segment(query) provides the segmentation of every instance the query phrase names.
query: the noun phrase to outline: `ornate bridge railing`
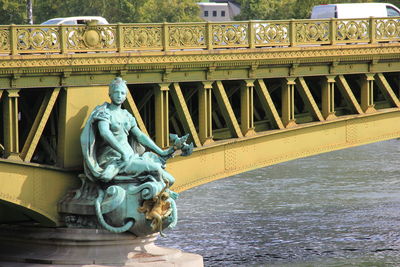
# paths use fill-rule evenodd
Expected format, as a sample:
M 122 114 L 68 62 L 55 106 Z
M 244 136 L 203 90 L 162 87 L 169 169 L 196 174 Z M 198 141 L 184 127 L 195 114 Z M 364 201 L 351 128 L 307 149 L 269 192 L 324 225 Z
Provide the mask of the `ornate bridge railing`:
M 212 23 L 208 22 L 198 23 L 170 23 L 148 24 L 86 25 L 65 25 L 55 26 L 27 25 L 19 26 L 15 25 L 5 26 L 0 26 L 0 54 L 12 55 L 27 54 L 56 53 L 64 54 L 74 52 L 117 52 L 146 50 L 153 51 L 164 51 L 198 49 L 210 50 L 218 48 L 243 48 L 295 46 L 304 45 L 322 45 L 370 43 L 385 42 L 398 42 L 400 38 L 400 18 L 371 18 L 365 19 L 357 19 L 345 20 L 341 19 L 307 20 L 257 21 Z

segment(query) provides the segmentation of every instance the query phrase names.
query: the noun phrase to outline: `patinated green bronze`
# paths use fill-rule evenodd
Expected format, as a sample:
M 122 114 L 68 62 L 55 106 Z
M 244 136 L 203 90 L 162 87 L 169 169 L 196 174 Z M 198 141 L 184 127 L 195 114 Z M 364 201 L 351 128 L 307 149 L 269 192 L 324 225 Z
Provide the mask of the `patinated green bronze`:
M 81 135 L 81 143 L 84 162 L 85 175 L 80 175 L 82 182 L 81 188 L 67 195 L 59 204 L 59 210 L 63 215 L 65 223 L 71 227 L 102 227 L 110 231 L 117 233 L 129 231 L 138 236 L 142 236 L 158 232 L 162 234 L 162 230 L 168 227 L 173 227 L 177 221 L 177 212 L 175 201 L 177 194 L 169 189 L 176 179 L 165 170 L 165 163 L 178 149 L 182 151 L 181 155 L 186 156 L 192 154 L 193 144 L 188 145 L 186 141 L 189 135 L 180 138 L 176 135 L 170 135 L 173 146 L 168 149 L 164 150 L 159 147 L 146 135 L 138 128 L 135 118 L 126 110 L 120 107 L 125 100 L 128 88 L 125 81 L 118 77 L 112 81 L 109 87 L 109 95 L 112 103 L 105 103 L 97 107 L 92 111 Z

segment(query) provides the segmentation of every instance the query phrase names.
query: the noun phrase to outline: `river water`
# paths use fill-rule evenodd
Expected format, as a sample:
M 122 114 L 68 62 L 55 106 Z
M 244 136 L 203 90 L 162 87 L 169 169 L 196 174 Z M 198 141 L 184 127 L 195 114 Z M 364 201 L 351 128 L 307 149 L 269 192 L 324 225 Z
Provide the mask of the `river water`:
M 175 229 L 166 231 L 167 237 L 158 239 L 157 245 L 178 248 L 185 251 L 199 254 L 204 257 L 205 266 L 400 266 L 400 140 L 392 140 L 333 152 L 288 162 L 252 171 L 203 185 L 181 193 L 177 203 L 180 217 Z

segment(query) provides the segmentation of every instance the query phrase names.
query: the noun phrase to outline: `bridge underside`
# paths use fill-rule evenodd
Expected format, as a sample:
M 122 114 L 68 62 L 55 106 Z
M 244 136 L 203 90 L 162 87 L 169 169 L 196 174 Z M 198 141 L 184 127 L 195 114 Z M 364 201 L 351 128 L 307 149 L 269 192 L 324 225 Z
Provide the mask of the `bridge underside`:
M 0 222 L 33 220 L 48 225 L 58 225 L 56 203 L 68 189 L 78 186 L 77 175 L 81 170 L 82 160 L 79 143 L 79 134 L 90 112 L 95 106 L 107 101 L 107 83 L 116 76 L 121 76 L 128 82 L 129 92 L 125 107 L 134 114 L 141 129 L 154 139 L 159 146 L 168 147 L 168 133 L 190 133 L 196 148 L 192 156 L 173 158 L 167 168 L 176 178 L 175 190 L 180 191 L 245 171 L 294 159 L 345 148 L 400 137 L 400 49 L 397 44 L 369 44 L 308 47 L 235 50 L 152 52 L 141 55 L 123 53 L 107 54 L 81 54 L 37 56 L 5 56 L 0 59 L 0 98 L 3 118 L 0 124 Z

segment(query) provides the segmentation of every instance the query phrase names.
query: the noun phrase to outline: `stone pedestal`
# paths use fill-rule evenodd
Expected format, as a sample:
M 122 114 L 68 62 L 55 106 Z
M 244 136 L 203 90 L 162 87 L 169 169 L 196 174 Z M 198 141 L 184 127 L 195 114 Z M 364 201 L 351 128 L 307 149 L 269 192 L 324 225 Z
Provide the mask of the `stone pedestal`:
M 152 266 L 165 267 L 169 266 L 180 267 L 203 267 L 203 260 L 200 255 L 181 252 L 180 250 L 175 249 L 158 247 L 154 243 L 158 235 L 147 236 L 139 238 L 129 233 L 119 234 L 114 234 L 105 230 L 95 229 L 48 228 L 13 226 L 4 225 L 0 227 L 0 266 L 5 266 L 9 267 L 16 266 L 61 266 L 65 267 L 70 266 L 136 266 L 145 267 Z

